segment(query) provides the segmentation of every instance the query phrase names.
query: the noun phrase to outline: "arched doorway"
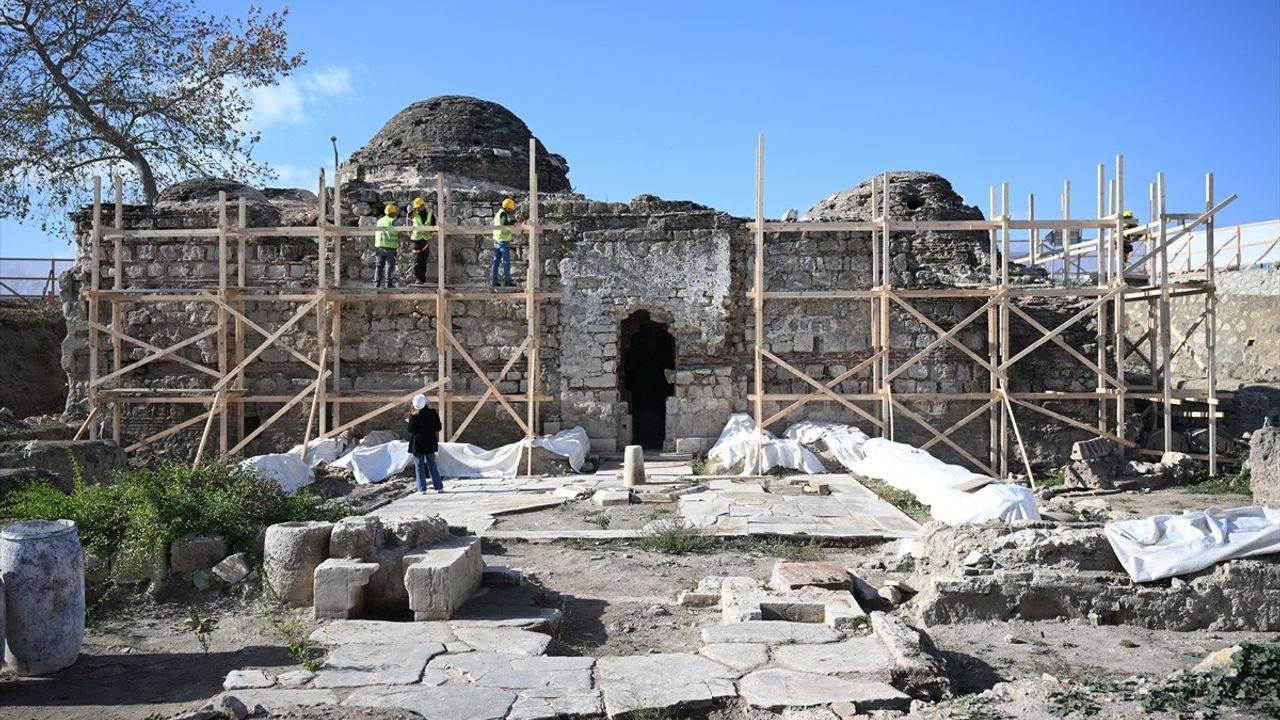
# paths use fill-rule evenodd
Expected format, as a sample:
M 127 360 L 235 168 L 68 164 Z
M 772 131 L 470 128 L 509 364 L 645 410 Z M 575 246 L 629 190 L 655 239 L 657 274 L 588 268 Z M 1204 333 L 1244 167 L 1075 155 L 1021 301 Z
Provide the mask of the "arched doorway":
M 674 341 L 665 324 L 653 320 L 647 310 L 638 310 L 622 321 L 620 329 L 620 392 L 622 400 L 628 403 L 632 418 L 632 444 L 640 445 L 646 449 L 662 450 L 665 440 L 665 421 L 666 399 L 674 394 L 674 387 L 667 379 L 667 371 L 675 369 L 675 354 Z

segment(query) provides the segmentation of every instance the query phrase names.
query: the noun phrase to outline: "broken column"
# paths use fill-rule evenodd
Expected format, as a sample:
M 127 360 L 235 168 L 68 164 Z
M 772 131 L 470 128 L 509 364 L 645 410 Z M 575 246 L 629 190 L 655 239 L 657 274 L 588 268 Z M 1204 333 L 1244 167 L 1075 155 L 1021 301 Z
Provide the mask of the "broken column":
M 414 612 L 415 620 L 438 620 L 449 619 L 457 609 L 469 599 L 479 586 L 483 568 L 480 541 L 475 537 L 457 537 L 428 549 L 405 557 L 404 584 L 409 596 L 409 606 Z
M 264 566 L 267 580 L 281 601 L 295 607 L 309 606 L 313 601 L 314 571 L 328 556 L 330 539 L 334 524 L 319 521 L 281 523 L 270 526 L 265 534 L 264 553 Z
M 1066 485 L 1072 487 L 1081 487 L 1099 489 L 1112 489 L 1114 479 L 1120 475 L 1123 464 L 1123 458 L 1117 447 L 1107 439 L 1099 437 L 1073 444 L 1070 457 L 1072 461 L 1066 468 Z
M 624 452 L 623 480 L 624 486 L 631 487 L 645 484 L 646 478 L 642 446 L 636 445 L 627 445 Z
M 70 667 L 78 657 L 83 637 L 85 619 L 84 558 L 75 522 L 68 520 L 45 521 L 39 520 L 8 525 L 0 533 L 0 576 L 3 580 L 6 598 L 5 621 L 6 626 L 5 661 L 12 670 L 23 676 L 47 675 Z
M 1263 427 L 1253 433 L 1250 442 L 1250 484 L 1255 504 L 1275 508 L 1280 507 L 1280 429 L 1268 417 Z

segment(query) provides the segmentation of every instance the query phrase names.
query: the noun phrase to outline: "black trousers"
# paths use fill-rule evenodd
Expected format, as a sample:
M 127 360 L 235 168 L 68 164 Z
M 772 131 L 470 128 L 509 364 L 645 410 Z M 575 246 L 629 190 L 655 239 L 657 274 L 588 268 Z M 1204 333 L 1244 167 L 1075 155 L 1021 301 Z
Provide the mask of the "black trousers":
M 426 273 L 428 258 L 428 250 L 430 246 L 430 241 L 424 240 L 414 241 L 413 249 L 414 257 L 414 272 L 415 278 L 418 284 L 425 284 L 426 280 Z

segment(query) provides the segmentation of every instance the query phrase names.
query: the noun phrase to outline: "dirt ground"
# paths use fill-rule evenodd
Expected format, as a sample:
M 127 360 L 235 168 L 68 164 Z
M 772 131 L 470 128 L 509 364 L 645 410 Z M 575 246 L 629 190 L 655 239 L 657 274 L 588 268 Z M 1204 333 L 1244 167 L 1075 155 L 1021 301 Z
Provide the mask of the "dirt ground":
M 221 690 L 221 680 L 232 668 L 261 667 L 276 672 L 299 667 L 267 620 L 267 610 L 258 600 L 225 597 L 159 604 L 135 599 L 93 612 L 80 660 L 71 669 L 47 678 L 23 678 L 0 673 L 0 718 L 43 720 L 94 720 L 159 718 L 199 706 Z M 716 610 L 680 608 L 675 597 L 710 575 L 744 575 L 766 580 L 777 557 L 835 561 L 877 584 L 885 578 L 879 563 L 893 546 L 832 547 L 775 540 L 728 539 L 706 554 L 672 555 L 642 550 L 633 542 L 556 541 L 552 542 L 485 541 L 485 562 L 523 569 L 537 604 L 560 608 L 565 615 L 550 649 L 553 654 L 593 656 L 698 650 L 699 628 L 717 622 Z M 1208 653 L 1244 640 L 1273 640 L 1261 633 L 1151 631 L 1132 627 L 1093 627 L 1084 623 L 1011 621 L 939 626 L 928 629 L 965 696 L 946 704 L 915 708 L 909 717 L 921 720 L 949 718 L 1051 718 L 1051 702 L 1059 702 L 1075 683 L 1141 683 L 1192 666 Z M 641 504 L 603 509 L 586 500 L 551 509 L 507 516 L 498 523 L 501 529 L 632 528 L 673 512 L 674 505 Z M 1245 496 L 1208 496 L 1175 489 L 1104 497 L 1113 510 L 1143 514 L 1246 503 Z M 324 496 L 343 496 L 363 511 L 411 491 L 412 480 L 402 477 L 378 485 L 358 486 L 339 476 L 322 479 L 315 489 Z M 1100 718 L 1177 717 L 1142 714 L 1128 690 L 1098 698 Z M 692 710 L 667 717 L 708 717 L 720 720 L 772 720 L 783 715 L 733 706 Z M 330 708 L 288 716 L 340 720 L 352 717 L 398 720 L 416 716 L 398 711 L 366 713 Z M 217 621 L 207 653 L 183 623 L 192 609 Z M 1244 718 L 1250 715 L 1229 710 L 1222 718 Z M 305 612 L 294 616 L 309 625 Z

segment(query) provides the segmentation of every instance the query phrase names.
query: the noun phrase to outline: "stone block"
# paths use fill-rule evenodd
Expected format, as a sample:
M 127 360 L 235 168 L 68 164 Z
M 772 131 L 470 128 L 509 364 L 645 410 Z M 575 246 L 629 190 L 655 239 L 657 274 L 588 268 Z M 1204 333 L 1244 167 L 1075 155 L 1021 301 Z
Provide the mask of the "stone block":
M 519 586 L 523 584 L 523 573 L 520 569 L 501 566 L 485 565 L 482 572 L 481 583 L 485 587 L 500 586 Z
M 772 588 L 780 591 L 797 589 L 810 586 L 830 589 L 845 590 L 851 587 L 851 578 L 847 570 L 838 563 L 828 562 L 806 562 L 779 560 L 774 565 L 769 583 Z
M 227 674 L 222 687 L 228 691 L 249 688 L 261 688 L 272 687 L 275 683 L 261 670 L 232 670 Z
M 370 579 L 379 568 L 379 564 L 342 558 L 330 558 L 318 565 L 314 572 L 314 616 L 318 619 L 351 619 L 361 614 L 364 604 L 365 589 Z
M 479 586 L 483 568 L 480 541 L 475 537 L 457 537 L 416 555 L 416 560 L 405 569 L 404 582 L 409 598 L 409 605 L 417 620 L 436 620 L 449 619 L 458 608 L 467 601 Z
M 379 517 L 366 515 L 343 518 L 334 525 L 329 544 L 329 557 L 334 558 L 348 558 L 363 559 L 372 557 L 384 543 L 384 530 Z
M 1269 422 L 1264 427 L 1254 432 L 1250 441 L 1250 484 L 1255 504 L 1280 509 L 1280 427 L 1272 426 Z
M 228 584 L 233 584 L 243 581 L 250 573 L 252 569 L 245 553 L 241 552 L 228 556 L 213 566 L 213 574 Z
M 706 453 L 713 445 L 716 438 L 712 437 L 685 437 L 675 439 L 675 452 L 683 454 L 697 455 Z
M 750 707 L 769 708 L 803 707 L 843 702 L 853 703 L 859 713 L 868 713 L 873 710 L 892 709 L 906 709 L 910 704 L 910 698 L 886 683 L 847 680 L 842 678 L 777 668 L 772 668 L 751 673 L 739 682 L 740 695 Z
M 170 569 L 172 573 L 192 574 L 197 570 L 210 568 L 226 556 L 225 538 L 220 535 L 186 535 L 174 541 L 170 547 Z
M 605 507 L 630 504 L 631 496 L 630 490 L 611 488 L 597 490 L 593 496 L 593 500 L 598 506 Z

